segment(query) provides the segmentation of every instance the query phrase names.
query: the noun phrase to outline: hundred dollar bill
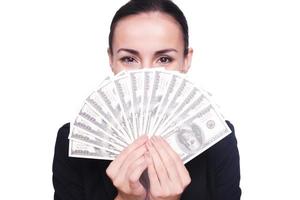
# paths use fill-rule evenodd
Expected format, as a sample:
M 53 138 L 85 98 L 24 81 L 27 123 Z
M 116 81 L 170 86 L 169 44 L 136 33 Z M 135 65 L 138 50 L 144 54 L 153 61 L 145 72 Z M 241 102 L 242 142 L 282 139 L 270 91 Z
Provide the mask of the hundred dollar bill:
M 189 117 L 194 115 L 205 106 L 206 106 L 211 103 L 208 97 L 200 90 L 195 87 L 194 87 L 186 97 L 183 102 L 181 102 L 179 107 L 178 105 L 174 112 L 174 110 L 166 110 L 162 117 L 164 119 L 159 122 L 165 122 L 163 123 L 159 123 L 159 130 L 156 131 L 158 135 L 164 135 L 167 131 L 169 127 L 177 126 L 176 125 L 177 123 L 184 120 Z M 169 120 L 164 120 L 167 118 Z
M 163 99 L 158 107 L 157 116 L 155 119 L 155 121 L 151 131 L 152 131 L 154 135 L 156 134 L 157 126 L 159 126 L 162 119 L 167 116 L 166 112 L 168 111 L 168 106 L 172 99 L 174 99 L 174 95 L 175 95 L 178 88 L 183 80 L 182 77 L 175 74 L 173 74 L 170 79 L 169 84 L 164 96 L 163 95 Z
M 121 144 L 118 140 L 115 139 L 110 135 L 106 133 L 101 129 L 94 125 L 90 122 L 82 117 L 78 116 L 73 124 L 71 133 L 69 138 L 78 139 L 84 141 L 89 140 L 87 141 L 93 142 L 89 144 L 94 144 L 98 147 L 104 146 L 106 144 L 110 147 L 114 149 L 119 151 L 119 152 L 123 150 L 126 146 Z M 92 137 L 87 137 L 87 136 L 91 136 Z M 83 136 L 80 135 L 83 134 Z
M 166 135 L 164 137 L 166 140 L 179 155 L 185 164 L 186 163 L 210 147 L 215 144 L 226 136 L 232 132 L 225 121 L 218 113 L 211 104 L 200 111 L 195 115 L 187 119 L 181 123 L 175 128 Z
M 152 126 L 154 125 L 156 114 L 158 110 L 158 107 L 167 89 L 167 88 L 171 75 L 169 72 L 163 71 L 154 71 L 154 78 L 152 87 L 152 92 L 148 109 L 147 123 L 146 126 L 145 133 L 151 136 L 153 135 L 151 131 Z
M 129 81 L 131 86 L 132 96 L 132 103 L 133 123 L 134 129 L 133 133 L 135 133 L 134 138 L 135 140 L 136 138 L 145 133 L 142 133 L 141 120 L 142 105 L 143 89 L 144 89 L 143 85 L 144 81 L 143 82 L 144 76 L 144 72 L 140 70 L 135 70 L 137 71 L 131 71 L 127 74 L 129 74 Z
M 100 88 L 97 91 L 97 92 L 100 96 L 102 101 L 104 102 L 104 106 L 106 106 L 111 114 L 116 120 L 121 125 L 122 129 L 131 141 L 133 140 L 132 133 L 130 129 L 130 127 L 127 120 L 126 121 L 124 110 L 123 110 L 120 102 L 116 92 L 115 86 L 112 82 L 108 82 L 108 83 L 104 85 Z
M 143 134 L 148 132 L 146 130 L 147 119 L 149 108 L 150 101 L 152 90 L 153 87 L 152 87 L 154 79 L 154 71 L 152 70 L 144 70 L 144 81 L 143 85 L 144 89 L 143 90 L 142 107 L 141 119 L 142 123 L 141 128 L 142 126 L 142 131 L 141 131 Z
M 75 126 L 73 126 L 71 136 L 70 134 L 69 140 L 73 140 L 82 143 L 99 148 L 110 152 L 118 154 L 119 153 L 122 151 L 121 148 L 119 148 L 112 144 L 108 142 L 105 142 L 99 139 Z
M 120 144 L 123 146 L 128 146 L 126 145 L 131 144 L 123 138 L 121 133 L 113 125 L 103 116 L 92 107 L 89 103 L 85 102 L 82 107 L 78 115 L 90 122 L 99 128 L 107 135 L 108 135 L 114 139 Z
M 179 87 L 177 87 L 177 89 L 171 100 L 168 104 L 164 114 L 163 113 L 163 117 L 159 122 L 159 124 L 155 127 L 163 128 L 165 123 L 175 114 L 175 111 L 179 112 L 178 111 L 178 109 L 182 109 L 183 108 L 182 104 L 186 98 L 190 93 L 194 87 L 192 83 L 189 81 L 185 79 L 184 78 L 181 82 Z M 161 130 L 156 130 L 157 132 L 153 133 L 155 134 L 158 134 L 158 132 Z
M 73 140 L 69 140 L 69 155 L 70 157 L 87 158 L 94 159 L 113 160 L 116 156 L 117 154 L 110 152 L 106 150 L 102 149 L 92 146 L 82 143 Z
M 130 129 L 132 134 L 134 129 L 133 122 L 133 118 L 132 105 L 133 107 L 132 98 L 132 94 L 130 86 L 128 81 L 129 77 L 127 73 L 123 72 L 123 75 L 121 75 L 115 78 L 113 82 L 114 82 L 117 94 L 121 103 L 122 109 L 124 110 L 125 118 Z

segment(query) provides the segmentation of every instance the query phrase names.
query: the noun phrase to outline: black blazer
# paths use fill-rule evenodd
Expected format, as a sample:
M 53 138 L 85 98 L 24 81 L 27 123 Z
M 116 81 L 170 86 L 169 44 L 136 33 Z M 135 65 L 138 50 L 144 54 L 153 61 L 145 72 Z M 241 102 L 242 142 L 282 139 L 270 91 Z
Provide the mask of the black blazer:
M 240 178 L 239 155 L 236 138 L 234 132 L 234 127 L 230 122 L 226 121 L 232 131 L 233 132 L 204 152 L 186 164 L 191 177 L 191 183 L 185 190 L 181 196 L 181 200 L 239 200 L 241 195 L 241 190 L 239 186 Z M 54 197 L 55 200 L 111 200 L 115 198 L 117 194 L 117 190 L 113 185 L 106 173 L 106 169 L 111 161 L 104 160 L 86 159 L 68 157 L 68 137 L 71 124 L 67 123 L 59 129 L 56 141 L 54 158 L 52 167 L 53 175 L 53 185 L 55 190 Z

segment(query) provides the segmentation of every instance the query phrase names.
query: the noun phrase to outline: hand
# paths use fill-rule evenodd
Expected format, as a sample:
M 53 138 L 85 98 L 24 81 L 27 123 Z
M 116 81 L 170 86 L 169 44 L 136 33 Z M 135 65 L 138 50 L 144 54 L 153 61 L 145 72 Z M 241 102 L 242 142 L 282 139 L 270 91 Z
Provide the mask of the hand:
M 143 200 L 146 198 L 147 192 L 146 190 L 140 182 L 139 179 L 144 170 L 147 168 L 147 163 L 144 155 L 147 150 L 145 146 L 146 141 L 148 140 L 147 136 L 143 136 L 136 140 L 126 148 L 117 156 L 115 160 L 111 162 L 106 171 L 107 175 L 109 176 L 113 183 L 116 188 L 117 188 L 118 192 L 116 199 L 127 200 Z
M 148 196 L 150 200 L 178 200 L 184 190 L 191 181 L 189 174 L 182 161 L 178 155 L 170 146 L 165 140 L 157 136 L 153 136 L 146 144 L 148 151 L 145 155 L 148 165 L 148 174 L 150 182 L 150 192 Z

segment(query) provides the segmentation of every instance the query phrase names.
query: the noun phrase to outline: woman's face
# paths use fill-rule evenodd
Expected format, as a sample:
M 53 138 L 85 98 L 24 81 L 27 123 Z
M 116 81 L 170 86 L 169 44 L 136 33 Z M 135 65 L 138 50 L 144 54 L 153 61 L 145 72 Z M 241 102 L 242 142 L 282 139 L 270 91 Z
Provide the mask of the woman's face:
M 147 13 L 143 13 L 126 17 L 119 21 L 116 26 L 114 33 L 112 47 L 112 52 L 108 51 L 111 69 L 115 74 L 123 70 L 130 70 L 142 68 L 160 67 L 162 66 L 169 70 L 176 70 L 184 73 L 187 72 L 190 66 L 193 50 L 190 48 L 187 55 L 184 55 L 184 47 L 183 34 L 178 23 L 170 16 L 159 12 L 151 12 Z

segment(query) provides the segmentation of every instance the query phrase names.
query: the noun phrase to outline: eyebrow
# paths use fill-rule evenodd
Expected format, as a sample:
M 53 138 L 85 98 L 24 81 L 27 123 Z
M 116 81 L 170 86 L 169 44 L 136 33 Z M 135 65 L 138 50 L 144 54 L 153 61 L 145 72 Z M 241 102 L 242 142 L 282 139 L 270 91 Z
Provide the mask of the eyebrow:
M 155 52 L 155 56 L 156 55 L 172 52 L 178 52 L 177 50 L 172 48 L 167 48 L 169 49 L 163 49 Z M 132 54 L 137 55 L 139 55 L 139 52 L 137 50 L 125 48 L 122 48 L 118 49 L 117 53 L 119 53 L 121 51 L 125 51 Z
M 176 49 L 170 48 L 169 49 L 165 49 L 161 50 L 155 52 L 155 56 L 156 55 L 172 52 L 178 52 Z

